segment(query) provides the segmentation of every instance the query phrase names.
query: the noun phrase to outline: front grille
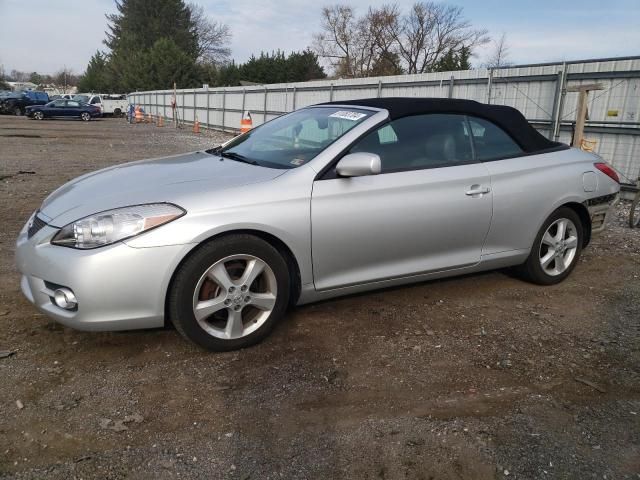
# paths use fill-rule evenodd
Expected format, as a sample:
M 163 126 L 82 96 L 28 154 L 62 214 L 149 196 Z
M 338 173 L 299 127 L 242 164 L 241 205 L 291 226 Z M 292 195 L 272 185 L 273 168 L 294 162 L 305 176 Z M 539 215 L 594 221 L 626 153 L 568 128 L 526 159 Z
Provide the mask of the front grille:
M 39 217 L 36 212 L 36 214 L 33 219 L 33 220 L 29 226 L 27 231 L 27 235 L 29 239 L 45 226 L 47 225 L 47 223 Z

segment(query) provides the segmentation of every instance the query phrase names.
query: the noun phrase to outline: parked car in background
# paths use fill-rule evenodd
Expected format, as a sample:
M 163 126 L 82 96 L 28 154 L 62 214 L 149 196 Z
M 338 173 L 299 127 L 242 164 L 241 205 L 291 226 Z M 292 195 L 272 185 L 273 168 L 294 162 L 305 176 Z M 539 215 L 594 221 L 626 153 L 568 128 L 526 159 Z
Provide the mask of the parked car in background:
M 73 100 L 58 99 L 45 105 L 33 106 L 26 107 L 25 112 L 28 117 L 38 120 L 42 120 L 46 118 L 52 118 L 73 117 L 78 118 L 84 121 L 88 121 L 93 118 L 97 118 L 102 115 L 100 109 L 96 106 L 90 105 Z
M 78 94 L 73 97 L 73 99 L 92 105 L 98 106 L 104 115 L 122 116 L 122 115 L 126 114 L 128 103 L 126 95 L 106 94 Z
M 73 99 L 74 95 L 75 94 L 57 94 L 50 96 L 50 101 L 56 100 L 59 99 L 65 99 L 69 100 Z
M 23 92 L 17 92 L 0 99 L 0 113 L 18 115 L 23 115 L 27 106 L 39 105 L 43 105 L 49 102 L 49 97 L 46 92 L 32 91 L 25 91 Z
M 605 229 L 605 218 L 619 191 L 618 176 L 600 157 L 544 138 L 514 108 L 462 100 L 414 98 L 381 98 L 328 103 L 307 107 L 272 120 L 209 151 L 118 165 L 77 178 L 51 193 L 24 226 L 17 240 L 16 255 L 23 294 L 43 312 L 67 326 L 87 330 L 122 330 L 161 327 L 168 318 L 183 336 L 210 350 L 229 350 L 252 345 L 266 337 L 290 306 L 364 291 L 503 267 L 515 267 L 526 280 L 546 286 L 561 282 L 571 273 L 592 236 Z

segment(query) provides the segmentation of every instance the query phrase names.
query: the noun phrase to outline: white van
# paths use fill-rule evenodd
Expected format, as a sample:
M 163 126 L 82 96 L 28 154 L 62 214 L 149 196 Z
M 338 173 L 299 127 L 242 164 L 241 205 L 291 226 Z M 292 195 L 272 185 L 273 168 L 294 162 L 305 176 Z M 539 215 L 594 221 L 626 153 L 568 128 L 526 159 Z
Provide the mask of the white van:
M 114 94 L 90 94 L 85 93 L 83 94 L 78 94 L 73 97 L 74 100 L 97 106 L 101 109 L 103 115 L 121 116 L 126 114 L 128 102 L 126 95 Z

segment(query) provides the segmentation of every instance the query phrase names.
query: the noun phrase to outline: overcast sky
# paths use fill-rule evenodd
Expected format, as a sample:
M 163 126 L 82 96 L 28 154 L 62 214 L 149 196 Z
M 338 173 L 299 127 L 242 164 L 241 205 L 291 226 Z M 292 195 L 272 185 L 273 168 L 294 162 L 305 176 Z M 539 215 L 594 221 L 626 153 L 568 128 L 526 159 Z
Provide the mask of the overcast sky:
M 466 17 L 478 28 L 486 28 L 497 38 L 505 31 L 510 47 L 510 62 L 528 63 L 640 54 L 640 0 L 454 0 L 446 3 L 462 6 Z M 8 73 L 12 69 L 53 73 L 66 65 L 76 73 L 82 72 L 92 54 L 98 49 L 104 49 L 105 14 L 115 12 L 114 0 L 0 0 L 0 62 Z M 241 63 L 254 53 L 279 49 L 287 51 L 303 49 L 311 43 L 313 33 L 318 30 L 321 6 L 337 1 L 269 0 L 199 0 L 211 17 L 229 24 L 233 33 L 232 56 Z M 389 0 L 352 0 L 343 4 L 352 4 L 361 14 L 370 6 L 393 2 Z M 405 12 L 414 1 L 400 1 L 396 4 Z M 483 61 L 486 52 L 480 51 L 472 63 L 477 65 Z

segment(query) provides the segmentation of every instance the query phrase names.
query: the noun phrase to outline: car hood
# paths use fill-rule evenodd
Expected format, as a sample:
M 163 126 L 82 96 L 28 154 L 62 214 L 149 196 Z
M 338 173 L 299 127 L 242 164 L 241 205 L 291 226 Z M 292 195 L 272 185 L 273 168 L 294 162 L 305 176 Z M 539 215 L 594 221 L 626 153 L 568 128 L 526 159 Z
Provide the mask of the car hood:
M 120 207 L 147 203 L 168 202 L 180 205 L 182 200 L 194 194 L 231 188 L 266 181 L 282 175 L 286 170 L 267 168 L 243 163 L 202 152 L 184 154 L 123 164 L 111 167 L 84 175 L 65 184 L 50 194 L 43 202 L 40 211 L 53 226 L 61 227 L 80 218 L 102 211 Z

